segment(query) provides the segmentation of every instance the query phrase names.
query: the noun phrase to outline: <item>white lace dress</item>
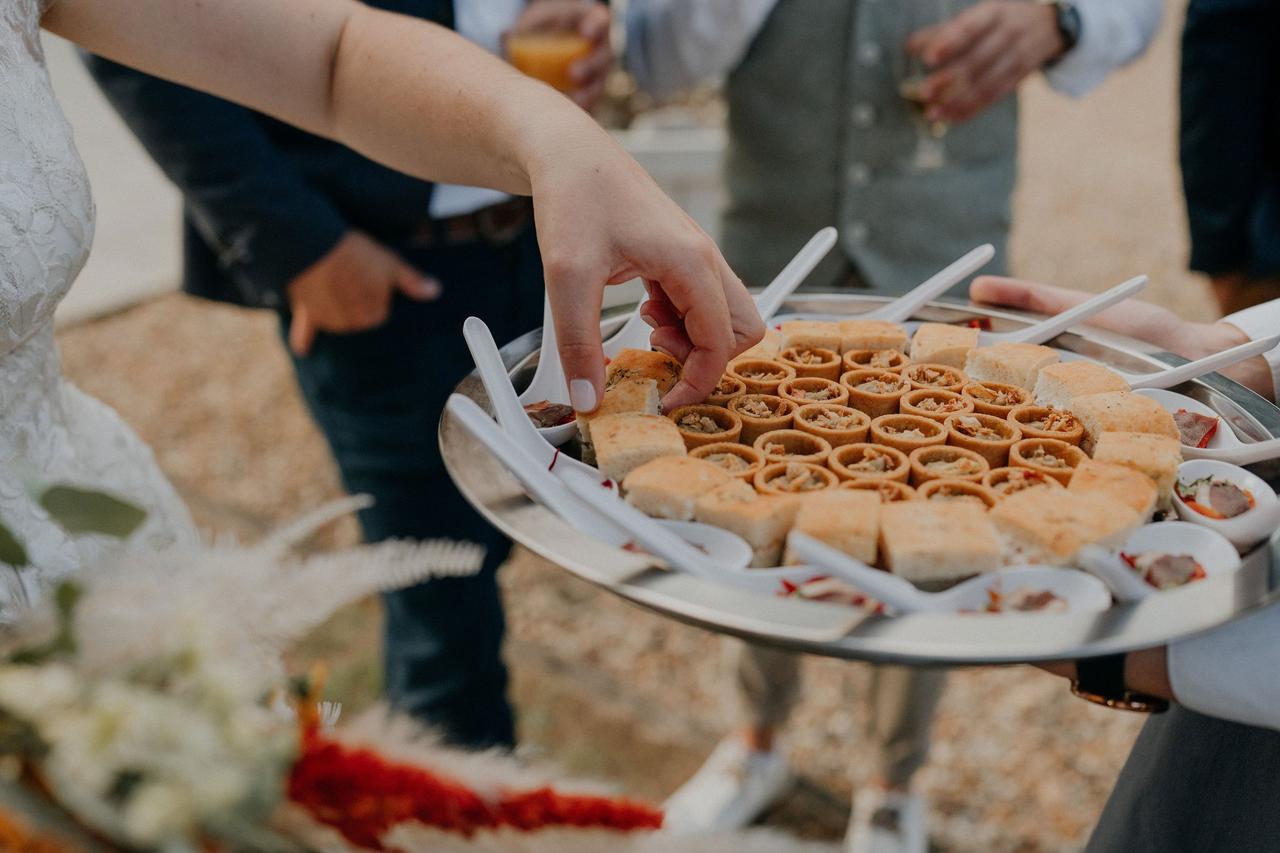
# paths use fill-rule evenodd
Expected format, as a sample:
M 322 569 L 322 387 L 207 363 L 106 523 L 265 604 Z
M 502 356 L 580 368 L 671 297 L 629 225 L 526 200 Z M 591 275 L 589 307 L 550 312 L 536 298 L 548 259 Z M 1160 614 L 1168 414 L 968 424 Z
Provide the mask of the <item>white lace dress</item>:
M 28 588 L 57 578 L 122 546 L 119 541 L 97 535 L 68 537 L 31 498 L 26 487 L 32 476 L 48 482 L 65 482 L 112 492 L 147 509 L 148 519 L 125 547 L 151 547 L 196 540 L 196 532 L 185 506 L 158 469 L 152 453 L 109 407 L 77 390 L 63 379 L 53 333 L 53 313 L 85 262 L 93 235 L 94 213 L 86 172 L 75 148 L 71 131 L 53 95 L 39 38 L 40 0 L 0 0 L 0 519 L 26 546 L 34 568 L 26 571 Z

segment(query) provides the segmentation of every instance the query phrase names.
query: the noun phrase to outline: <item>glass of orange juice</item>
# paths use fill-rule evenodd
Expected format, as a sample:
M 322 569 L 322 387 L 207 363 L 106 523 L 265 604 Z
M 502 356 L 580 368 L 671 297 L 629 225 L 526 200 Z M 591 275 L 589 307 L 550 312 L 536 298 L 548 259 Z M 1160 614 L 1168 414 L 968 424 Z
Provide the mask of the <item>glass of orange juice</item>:
M 568 31 L 528 31 L 508 34 L 506 41 L 506 49 L 510 63 L 523 73 L 542 81 L 565 93 L 573 91 L 577 87 L 570 77 L 570 69 L 574 63 L 590 54 L 593 48 L 590 41 L 577 33 Z

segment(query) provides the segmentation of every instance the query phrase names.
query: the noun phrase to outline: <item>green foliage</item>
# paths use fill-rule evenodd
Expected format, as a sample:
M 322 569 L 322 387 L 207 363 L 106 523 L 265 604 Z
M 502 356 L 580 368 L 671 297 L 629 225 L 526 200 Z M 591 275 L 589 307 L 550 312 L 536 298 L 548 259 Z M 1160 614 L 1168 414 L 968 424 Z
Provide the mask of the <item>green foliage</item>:
M 38 495 L 38 502 L 64 530 L 71 534 L 99 533 L 126 539 L 146 520 L 146 512 L 134 505 L 108 494 L 98 491 L 87 490 L 65 485 L 53 485 Z
M 83 587 L 73 581 L 63 581 L 55 590 L 54 599 L 58 620 L 58 628 L 54 637 L 48 642 L 15 651 L 10 658 L 11 663 L 22 665 L 40 665 L 58 657 L 75 654 L 76 644 L 73 628 L 73 618 L 76 605 L 84 593 Z
M 18 568 L 29 565 L 29 559 L 25 547 L 17 538 L 4 524 L 0 522 L 0 562 Z

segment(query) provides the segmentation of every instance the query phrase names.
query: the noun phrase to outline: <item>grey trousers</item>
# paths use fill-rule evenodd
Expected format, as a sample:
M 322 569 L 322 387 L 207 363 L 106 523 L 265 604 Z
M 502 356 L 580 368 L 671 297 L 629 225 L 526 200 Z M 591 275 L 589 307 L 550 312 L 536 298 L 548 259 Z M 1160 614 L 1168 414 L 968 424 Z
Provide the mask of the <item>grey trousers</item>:
M 870 711 L 866 737 L 874 745 L 873 772 L 895 787 L 906 787 L 927 758 L 932 718 L 945 683 L 945 673 L 941 670 L 928 670 L 894 666 L 873 666 L 869 691 Z M 768 647 L 730 641 L 729 656 L 736 672 L 735 683 L 746 725 L 774 728 L 784 723 L 798 697 L 800 680 L 800 656 Z
M 1167 713 L 1151 717 L 1141 732 L 1091 838 L 1086 853 L 1256 853 L 1280 850 L 1280 732 L 1215 719 L 1176 706 Z

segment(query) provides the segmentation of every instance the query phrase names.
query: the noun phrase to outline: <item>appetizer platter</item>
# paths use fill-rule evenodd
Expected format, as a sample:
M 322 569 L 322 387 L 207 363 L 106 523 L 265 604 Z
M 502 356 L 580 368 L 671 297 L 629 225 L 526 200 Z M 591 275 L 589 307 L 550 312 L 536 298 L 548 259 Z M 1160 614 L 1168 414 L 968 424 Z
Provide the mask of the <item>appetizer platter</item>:
M 996 310 L 935 302 L 913 306 L 909 318 L 877 319 L 895 304 L 865 295 L 800 293 L 782 303 L 762 344 L 736 359 L 706 402 L 663 413 L 658 402 L 680 375 L 677 361 L 637 346 L 612 350 L 601 409 L 555 425 L 571 435 L 554 449 L 545 434 L 544 400 L 516 399 L 538 367 L 538 332 L 496 349 L 483 326 L 467 328 L 480 371 L 460 384 L 439 429 L 446 466 L 469 501 L 513 538 L 578 575 L 655 611 L 716 631 L 828 656 L 925 664 L 1000 663 L 1083 657 L 1159 644 L 1217 626 L 1273 599 L 1279 582 L 1272 557 L 1280 504 L 1265 472 L 1195 455 L 1255 446 L 1280 435 L 1280 409 L 1215 372 L 1165 387 L 1189 373 L 1177 358 L 1104 332 Z M 606 337 L 630 324 L 625 314 L 604 323 Z M 1044 343 L 1028 340 L 1028 329 L 1054 332 Z

